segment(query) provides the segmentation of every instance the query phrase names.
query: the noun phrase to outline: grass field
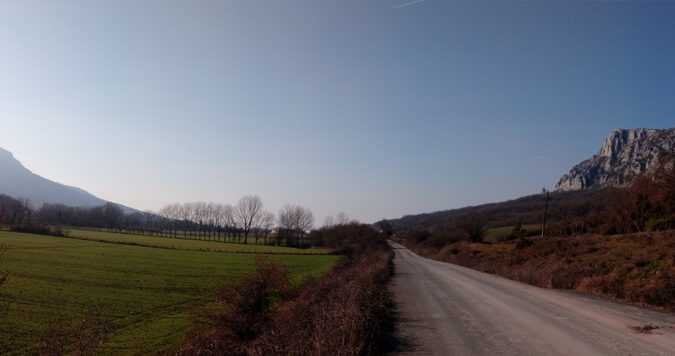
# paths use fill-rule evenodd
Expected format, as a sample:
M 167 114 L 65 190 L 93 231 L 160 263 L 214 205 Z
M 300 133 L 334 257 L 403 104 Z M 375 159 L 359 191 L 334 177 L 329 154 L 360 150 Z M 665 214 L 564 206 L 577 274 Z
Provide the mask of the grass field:
M 129 234 L 88 230 L 70 229 L 68 235 L 76 238 L 96 241 L 138 245 L 142 246 L 164 248 L 198 251 L 225 252 L 263 253 L 274 254 L 325 254 L 330 251 L 323 249 L 299 249 L 288 247 L 284 247 L 264 245 L 257 245 L 252 243 L 246 244 L 241 244 L 196 240 L 178 239 L 166 237 L 161 237 Z
M 224 285 L 233 278 L 241 277 L 252 270 L 253 254 L 219 253 L 190 250 L 189 242 L 204 247 L 201 241 L 170 240 L 182 249 L 156 248 L 5 232 L 0 232 L 0 242 L 8 245 L 1 268 L 9 273 L 8 281 L 1 289 L 2 301 L 12 300 L 6 315 L 0 317 L 0 351 L 2 355 L 34 354 L 47 324 L 60 317 L 75 320 L 91 308 L 98 307 L 109 313 L 114 330 L 107 337 L 100 350 L 100 354 L 113 355 L 147 354 L 172 348 L 194 324 L 195 311 L 213 298 L 215 287 Z M 271 260 L 283 261 L 289 269 L 294 283 L 298 284 L 308 276 L 318 276 L 328 271 L 339 257 L 331 255 L 289 255 L 270 255 Z M 133 236 L 140 241 L 147 240 Z M 212 243 L 220 246 L 228 244 Z

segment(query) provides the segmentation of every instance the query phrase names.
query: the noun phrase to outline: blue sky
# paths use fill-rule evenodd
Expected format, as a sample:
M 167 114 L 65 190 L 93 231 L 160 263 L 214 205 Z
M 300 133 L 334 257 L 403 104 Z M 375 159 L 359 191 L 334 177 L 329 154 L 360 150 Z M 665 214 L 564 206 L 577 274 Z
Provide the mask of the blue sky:
M 157 209 L 168 203 L 199 200 L 234 203 L 242 195 L 259 194 L 273 213 L 287 203 L 311 207 L 320 223 L 324 216 L 342 211 L 365 222 L 404 215 L 509 199 L 550 188 L 575 164 L 597 152 L 612 128 L 675 127 L 675 2 L 464 2 L 424 1 L 401 7 L 409 1 L 254 1 L 192 1 L 0 2 L 0 146 L 9 150 L 31 170 L 50 179 L 83 188 L 103 198 L 141 209 Z

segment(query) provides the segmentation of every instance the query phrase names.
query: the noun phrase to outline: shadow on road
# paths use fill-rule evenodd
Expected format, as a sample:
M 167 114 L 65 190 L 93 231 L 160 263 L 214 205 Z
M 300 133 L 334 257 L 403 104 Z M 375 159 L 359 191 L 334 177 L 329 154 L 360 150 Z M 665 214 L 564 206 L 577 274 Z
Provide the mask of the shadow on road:
M 404 354 L 412 352 L 418 349 L 419 345 L 415 343 L 413 339 L 404 335 L 398 327 L 408 321 L 402 316 L 395 303 L 392 302 L 390 316 L 387 323 L 388 329 L 381 341 L 380 347 L 383 354 L 391 355 L 396 354 Z M 391 277 L 392 279 L 401 274 L 401 272 L 393 271 Z M 394 249 L 401 248 L 389 245 Z
M 409 338 L 402 336 L 397 327 L 397 325 L 401 325 L 402 319 L 397 310 L 394 309 L 390 320 L 389 329 L 382 341 L 381 349 L 383 353 L 388 355 L 411 352 L 415 350 L 418 346 Z

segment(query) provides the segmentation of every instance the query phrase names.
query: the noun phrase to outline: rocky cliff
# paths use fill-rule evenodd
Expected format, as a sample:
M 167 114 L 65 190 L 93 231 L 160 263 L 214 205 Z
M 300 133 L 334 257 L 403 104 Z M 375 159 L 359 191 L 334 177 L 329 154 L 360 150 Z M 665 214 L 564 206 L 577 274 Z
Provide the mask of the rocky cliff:
M 641 174 L 649 174 L 654 172 L 661 166 L 672 167 L 675 156 L 675 128 L 662 130 L 652 129 L 620 129 L 612 131 L 599 152 L 591 158 L 584 161 L 573 167 L 571 171 L 563 176 L 556 186 L 556 191 L 566 191 L 577 190 L 594 187 L 611 186 L 626 186 Z

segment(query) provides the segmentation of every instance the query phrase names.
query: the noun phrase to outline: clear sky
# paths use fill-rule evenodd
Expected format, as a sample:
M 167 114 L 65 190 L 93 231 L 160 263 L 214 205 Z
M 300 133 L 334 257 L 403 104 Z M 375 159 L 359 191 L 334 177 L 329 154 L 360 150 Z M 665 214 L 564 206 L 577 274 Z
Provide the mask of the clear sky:
M 11 151 L 28 168 L 45 177 L 84 189 L 102 198 L 144 210 L 157 209 L 168 203 L 200 200 L 233 203 L 242 195 L 258 194 L 273 213 L 288 202 L 310 207 L 320 223 L 324 216 L 342 211 L 364 222 L 508 199 L 550 188 L 576 163 L 596 153 L 612 128 L 675 127 L 675 2 L 569 2 L 321 1 L 246 1 L 0 1 L 0 146 Z

